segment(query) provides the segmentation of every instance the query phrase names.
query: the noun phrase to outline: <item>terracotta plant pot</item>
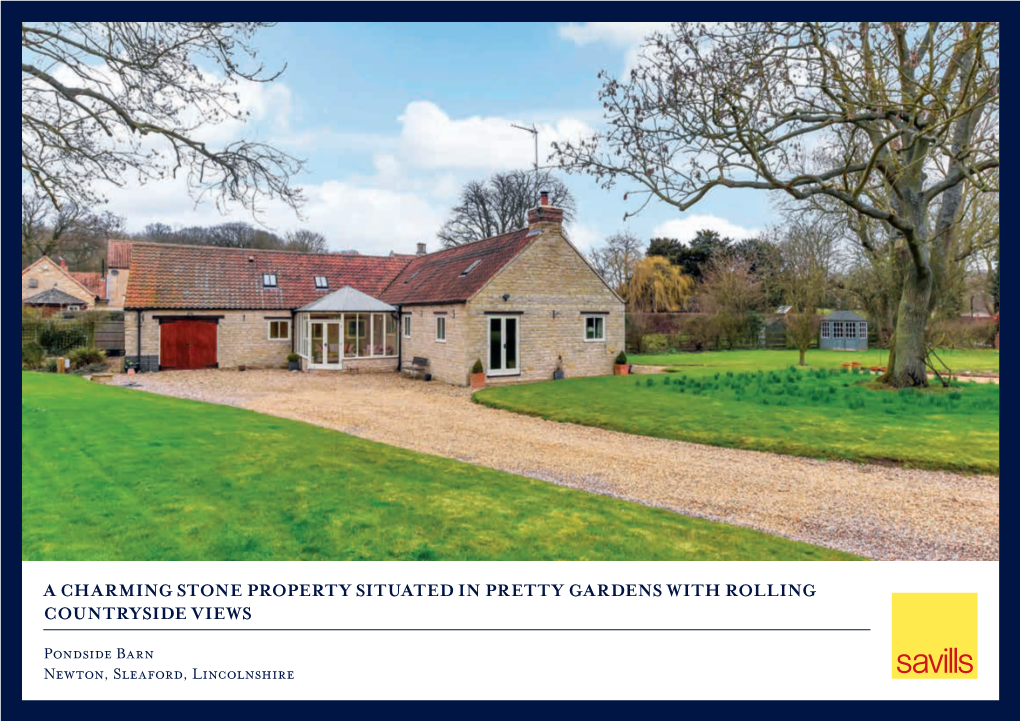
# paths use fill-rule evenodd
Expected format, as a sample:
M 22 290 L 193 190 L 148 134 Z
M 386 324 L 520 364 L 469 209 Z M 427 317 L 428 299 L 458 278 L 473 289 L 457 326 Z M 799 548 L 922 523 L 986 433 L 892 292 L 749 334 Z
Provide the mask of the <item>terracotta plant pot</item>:
M 614 375 L 618 375 L 622 376 L 629 375 L 629 364 L 614 364 Z
M 486 383 L 486 373 L 478 373 L 476 374 L 470 374 L 470 386 L 475 389 L 480 389 L 485 387 Z

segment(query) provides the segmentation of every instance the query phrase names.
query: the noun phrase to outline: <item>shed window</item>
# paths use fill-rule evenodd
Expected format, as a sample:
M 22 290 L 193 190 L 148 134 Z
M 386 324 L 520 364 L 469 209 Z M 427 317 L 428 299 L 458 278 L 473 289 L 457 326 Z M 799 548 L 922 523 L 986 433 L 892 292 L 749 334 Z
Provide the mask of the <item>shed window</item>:
M 277 274 L 263 274 L 263 284 L 265 288 L 277 288 Z
M 831 323 L 828 321 L 822 323 L 821 336 L 823 339 L 827 339 L 831 338 Z
M 862 339 L 866 339 L 868 334 L 867 326 L 867 322 L 858 322 L 858 338 Z
M 329 285 L 328 278 L 321 276 L 315 276 L 315 287 L 318 289 L 328 289 Z
M 436 321 L 436 342 L 446 343 L 447 324 L 447 318 L 444 316 L 437 316 Z
M 269 321 L 269 331 L 268 338 L 272 341 L 288 341 L 290 338 L 291 322 L 287 320 L 282 321 Z
M 585 318 L 585 335 L 584 337 L 586 342 L 601 342 L 605 341 L 605 318 L 600 316 L 589 316 Z

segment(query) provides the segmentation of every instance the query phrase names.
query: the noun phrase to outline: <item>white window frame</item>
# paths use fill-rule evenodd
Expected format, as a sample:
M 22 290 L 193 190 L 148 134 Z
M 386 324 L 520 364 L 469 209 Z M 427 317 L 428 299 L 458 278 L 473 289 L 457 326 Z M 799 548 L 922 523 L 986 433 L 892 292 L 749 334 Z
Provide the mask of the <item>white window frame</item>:
M 824 339 L 831 339 L 831 321 L 824 321 L 822 324 L 822 328 L 821 337 Z
M 329 290 L 329 282 L 328 277 L 322 276 L 315 276 L 314 278 L 315 286 L 317 290 Z
M 297 351 L 299 355 L 306 359 L 310 359 L 311 355 L 311 338 L 310 317 L 306 312 L 298 315 L 298 338 Z
M 447 343 L 447 316 L 443 315 L 436 315 L 436 343 Z M 442 331 L 440 334 L 440 328 Z
M 584 315 L 583 338 L 586 343 L 606 343 L 606 317 L 602 315 Z M 588 338 L 587 330 L 589 321 L 601 321 L 601 323 L 595 323 L 596 330 L 601 326 L 601 337 L 592 338 Z
M 263 288 L 278 288 L 278 278 L 277 274 L 273 273 L 263 273 Z
M 403 316 L 402 321 L 403 337 L 406 339 L 411 339 L 412 335 L 412 316 L 409 314 Z
M 291 320 L 269 320 L 267 323 L 267 339 L 271 342 L 290 342 L 292 335 L 292 324 Z M 287 330 L 287 336 L 274 338 L 272 334 L 274 324 L 285 325 Z

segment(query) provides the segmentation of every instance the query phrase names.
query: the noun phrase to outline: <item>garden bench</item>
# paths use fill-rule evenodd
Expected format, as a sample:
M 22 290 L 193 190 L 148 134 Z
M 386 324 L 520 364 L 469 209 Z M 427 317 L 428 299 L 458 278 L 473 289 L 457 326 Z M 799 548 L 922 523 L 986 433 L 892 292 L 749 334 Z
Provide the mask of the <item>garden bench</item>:
M 404 370 L 413 376 L 424 375 L 429 364 L 429 359 L 420 357 L 414 357 L 411 366 Z

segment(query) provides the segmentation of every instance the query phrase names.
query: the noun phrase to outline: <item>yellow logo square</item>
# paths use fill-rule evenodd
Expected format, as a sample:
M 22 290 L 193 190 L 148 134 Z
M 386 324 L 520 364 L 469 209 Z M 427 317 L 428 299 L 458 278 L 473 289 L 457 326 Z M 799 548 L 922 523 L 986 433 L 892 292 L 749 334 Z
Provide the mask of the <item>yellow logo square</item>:
M 978 593 L 893 593 L 892 598 L 892 679 L 974 679 L 978 678 L 977 657 L 977 635 Z

